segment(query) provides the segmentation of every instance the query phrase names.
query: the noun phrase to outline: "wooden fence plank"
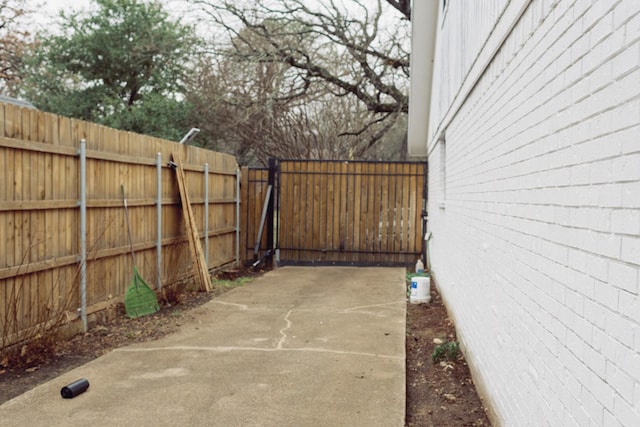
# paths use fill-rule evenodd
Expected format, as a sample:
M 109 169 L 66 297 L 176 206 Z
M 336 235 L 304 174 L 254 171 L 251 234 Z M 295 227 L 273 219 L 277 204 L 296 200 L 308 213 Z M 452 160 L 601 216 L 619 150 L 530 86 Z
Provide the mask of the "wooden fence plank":
M 80 139 L 86 139 L 88 148 L 87 175 L 87 219 L 88 231 L 87 297 L 89 306 L 102 307 L 124 293 L 129 284 L 131 268 L 125 229 L 122 202 L 119 190 L 121 182 L 132 190 L 132 219 L 135 223 L 135 248 L 146 277 L 156 276 L 155 250 L 156 230 L 156 153 L 161 152 L 166 165 L 174 148 L 194 160 L 183 168 L 193 174 L 201 173 L 204 162 L 210 163 L 210 235 L 217 252 L 208 265 L 213 268 L 232 262 L 234 258 L 236 163 L 234 157 L 154 138 L 122 132 L 80 121 L 0 103 L 0 242 L 0 320 L 15 313 L 17 324 L 12 326 L 12 337 L 22 336 L 42 322 L 43 306 L 52 311 L 68 309 L 74 312 L 79 306 L 78 250 L 79 246 L 79 215 L 78 148 Z M 184 279 L 189 272 L 178 263 L 189 263 L 182 257 L 187 238 L 181 227 L 180 201 L 171 172 L 165 165 L 162 169 L 163 196 L 162 245 L 167 261 L 162 267 L 163 283 L 170 286 L 171 280 Z M 202 221 L 204 197 L 201 187 L 189 188 L 194 208 Z M 0 351 L 8 344 L 3 334 Z
M 287 160 L 280 162 L 279 217 L 277 221 L 281 224 L 278 240 L 281 263 L 311 263 L 384 264 L 409 265 L 420 255 L 422 194 L 423 178 L 420 174 L 424 167 L 424 163 L 380 162 L 359 162 Z M 248 214 L 258 217 L 259 213 Z

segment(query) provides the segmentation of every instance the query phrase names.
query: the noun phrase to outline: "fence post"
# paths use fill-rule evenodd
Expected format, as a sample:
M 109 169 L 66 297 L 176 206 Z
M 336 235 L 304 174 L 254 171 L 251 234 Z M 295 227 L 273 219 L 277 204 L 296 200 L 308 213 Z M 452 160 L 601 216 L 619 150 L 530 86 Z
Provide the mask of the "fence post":
M 204 222 L 205 244 L 205 259 L 208 269 L 209 257 L 209 200 L 209 167 L 207 162 L 204 165 Z
M 276 191 L 275 185 L 276 177 L 277 162 L 275 158 L 269 158 L 268 163 L 269 167 L 268 184 L 272 190 L 269 198 L 267 216 L 267 251 L 271 264 L 273 264 L 273 258 L 274 242 L 275 238 L 274 233 L 274 195 Z
M 236 237 L 235 235 L 236 243 L 236 249 L 235 253 L 236 267 L 239 263 L 240 259 L 240 202 L 241 198 L 240 191 L 240 185 L 241 175 L 240 168 L 237 168 L 236 171 Z
M 79 191 L 80 223 L 80 276 L 81 318 L 84 332 L 88 331 L 87 314 L 86 289 L 87 247 L 86 237 L 87 229 L 87 212 L 86 183 L 86 142 L 84 138 L 80 142 L 79 154 L 80 158 L 80 187 Z
M 156 247 L 157 263 L 156 267 L 157 271 L 157 281 L 156 285 L 158 290 L 161 290 L 162 286 L 162 154 L 158 151 L 156 159 L 157 196 L 156 204 L 157 216 L 157 236 Z

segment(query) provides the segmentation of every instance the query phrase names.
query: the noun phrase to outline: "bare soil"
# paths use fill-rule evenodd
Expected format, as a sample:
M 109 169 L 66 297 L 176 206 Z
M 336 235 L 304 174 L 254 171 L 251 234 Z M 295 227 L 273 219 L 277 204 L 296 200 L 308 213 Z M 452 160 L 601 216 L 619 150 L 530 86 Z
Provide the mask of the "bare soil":
M 445 346 L 457 343 L 457 339 L 454 325 L 448 316 L 446 309 L 436 288 L 431 285 L 431 301 L 426 304 L 407 304 L 406 347 L 406 427 L 491 426 L 482 402 L 478 395 L 467 364 L 462 353 L 458 352 L 455 357 L 439 359 L 433 362 L 432 357 L 437 346 Z
M 455 330 L 437 291 L 432 285 L 430 304 L 407 304 L 406 355 L 406 427 L 491 426 L 481 401 L 478 396 L 463 355 L 459 354 L 451 360 L 432 362 L 432 355 L 436 346 L 433 339 L 440 339 L 444 343 L 456 341 Z M 120 314 L 113 319 L 67 341 L 58 342 L 53 348 L 30 348 L 28 352 L 0 360 L 0 404 L 116 348 L 134 343 L 155 340 L 177 331 L 181 326 L 196 319 L 189 313 L 192 309 L 203 304 L 224 291 L 218 287 L 214 294 L 196 293 L 184 293 L 172 304 L 164 303 L 158 313 L 136 319 L 129 319 L 124 314 L 124 307 L 119 308 Z

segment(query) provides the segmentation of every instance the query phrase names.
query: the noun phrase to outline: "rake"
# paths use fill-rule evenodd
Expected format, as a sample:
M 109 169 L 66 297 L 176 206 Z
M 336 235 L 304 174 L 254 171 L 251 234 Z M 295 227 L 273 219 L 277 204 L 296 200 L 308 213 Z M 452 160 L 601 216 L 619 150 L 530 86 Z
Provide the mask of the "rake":
M 132 238 L 131 228 L 129 220 L 127 201 L 125 193 L 124 185 L 120 185 L 124 202 L 126 223 L 127 223 L 128 234 L 133 264 L 133 276 L 129 287 L 126 292 L 124 301 L 125 309 L 127 316 L 131 318 L 135 318 L 155 313 L 160 309 L 155 292 L 149 287 L 140 274 L 137 268 L 136 264 Z

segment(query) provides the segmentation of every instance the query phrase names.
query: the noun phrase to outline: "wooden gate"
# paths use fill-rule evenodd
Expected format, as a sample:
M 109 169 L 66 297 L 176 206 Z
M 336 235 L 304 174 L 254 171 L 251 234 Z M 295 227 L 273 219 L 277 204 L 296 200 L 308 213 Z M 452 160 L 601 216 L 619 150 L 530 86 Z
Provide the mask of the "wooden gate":
M 283 160 L 276 162 L 276 198 L 274 219 L 276 256 L 279 264 L 392 265 L 412 265 L 423 252 L 423 212 L 426 205 L 426 163 L 404 162 L 330 161 Z

